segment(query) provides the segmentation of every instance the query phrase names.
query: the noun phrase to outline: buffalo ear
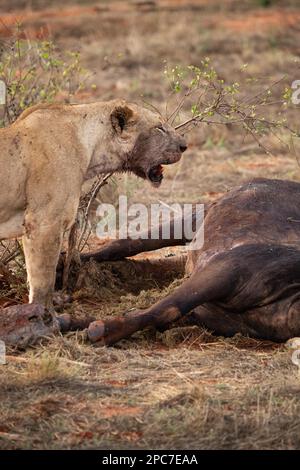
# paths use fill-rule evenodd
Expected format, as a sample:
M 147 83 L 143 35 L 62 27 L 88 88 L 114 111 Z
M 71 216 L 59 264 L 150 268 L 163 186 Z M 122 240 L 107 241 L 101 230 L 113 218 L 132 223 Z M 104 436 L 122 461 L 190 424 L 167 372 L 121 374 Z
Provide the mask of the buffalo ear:
M 123 106 L 119 106 L 115 107 L 111 114 L 111 120 L 112 126 L 117 133 L 120 134 L 124 131 L 133 117 L 134 113 L 132 109 L 131 109 L 126 105 L 121 105 Z

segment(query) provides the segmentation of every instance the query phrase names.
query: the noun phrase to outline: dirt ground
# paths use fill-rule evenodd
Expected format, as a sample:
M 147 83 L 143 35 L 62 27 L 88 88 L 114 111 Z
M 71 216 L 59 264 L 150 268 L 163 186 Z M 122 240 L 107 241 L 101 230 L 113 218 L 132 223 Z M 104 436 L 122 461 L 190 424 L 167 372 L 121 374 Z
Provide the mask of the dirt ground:
M 237 336 L 231 339 L 217 338 L 207 331 L 194 327 L 183 327 L 160 333 L 149 329 L 111 348 L 96 348 L 85 343 L 85 333 L 74 333 L 52 339 L 25 352 L 8 351 L 8 364 L 0 368 L 0 449 L 7 449 L 141 449 L 300 449 L 300 375 L 284 345 Z M 299 78 L 300 11 L 297 1 L 275 1 L 266 9 L 260 1 L 159 0 L 155 1 L 68 1 L 24 0 L 1 0 L 0 38 L 8 37 L 16 19 L 22 20 L 29 38 L 52 37 L 64 48 L 80 50 L 84 65 L 91 73 L 90 83 L 96 85 L 81 92 L 77 100 L 90 101 L 121 96 L 136 101 L 146 100 L 161 109 L 169 99 L 163 76 L 164 59 L 173 64 L 197 64 L 202 57 L 209 56 L 226 81 L 241 80 L 241 65 L 248 63 L 248 73 L 277 80 L 288 72 L 287 84 Z M 279 140 L 273 135 L 266 136 L 263 143 L 271 151 L 268 155 L 253 141 L 242 134 L 239 128 L 202 125 L 188 135 L 189 148 L 180 162 L 166 170 L 163 184 L 158 191 L 132 177 L 116 178 L 122 190 L 126 189 L 131 201 L 146 202 L 206 202 L 218 197 L 233 186 L 258 176 L 300 180 L 300 170 L 297 158 L 299 143 L 290 144 L 288 136 L 283 133 Z M 158 273 L 137 276 L 131 261 L 88 265 L 77 285 L 74 303 L 67 309 L 71 312 L 92 313 L 99 317 L 124 313 L 132 308 L 149 306 L 180 283 L 180 273 L 171 273 L 163 280 Z M 290 122 L 297 125 L 299 109 L 295 106 L 289 113 Z M 166 249 L 161 253 L 146 256 L 162 258 L 169 257 L 171 250 Z M 116 198 L 115 184 L 107 189 L 108 198 Z M 89 248 L 95 248 L 100 242 L 92 237 Z

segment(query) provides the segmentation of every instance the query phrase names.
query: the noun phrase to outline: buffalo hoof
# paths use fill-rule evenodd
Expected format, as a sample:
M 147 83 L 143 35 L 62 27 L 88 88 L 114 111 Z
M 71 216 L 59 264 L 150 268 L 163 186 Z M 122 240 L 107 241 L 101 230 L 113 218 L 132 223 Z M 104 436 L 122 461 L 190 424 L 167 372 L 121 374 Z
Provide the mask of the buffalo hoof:
M 106 338 L 107 334 L 105 326 L 105 324 L 102 320 L 98 320 L 91 323 L 88 328 L 87 335 L 88 338 L 90 342 L 94 343 L 98 343 L 99 346 L 103 345 L 108 345 L 108 344 L 106 340 L 110 338 Z
M 95 321 L 95 318 L 90 316 L 79 317 L 74 315 L 71 315 L 67 313 L 60 315 L 57 318 L 60 330 L 62 333 L 70 331 L 84 330 L 84 329 L 88 328 L 91 323 Z
M 114 344 L 122 339 L 128 338 L 132 334 L 142 328 L 143 326 L 140 321 L 141 316 L 141 312 L 137 311 L 133 311 L 129 315 L 125 317 L 115 317 L 109 318 L 102 320 L 93 321 L 89 326 L 87 332 L 87 336 L 89 340 L 93 343 L 97 343 L 97 345 L 105 345 L 109 346 Z

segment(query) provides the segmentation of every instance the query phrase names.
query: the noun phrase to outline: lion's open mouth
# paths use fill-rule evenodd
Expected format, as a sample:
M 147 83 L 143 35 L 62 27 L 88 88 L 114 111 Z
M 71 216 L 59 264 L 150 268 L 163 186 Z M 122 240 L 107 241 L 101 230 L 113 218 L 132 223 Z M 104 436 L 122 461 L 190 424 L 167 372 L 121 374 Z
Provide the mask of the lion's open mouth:
M 158 186 L 160 185 L 163 179 L 163 173 L 164 169 L 162 165 L 158 165 L 154 167 L 153 167 L 148 171 L 147 176 L 153 185 Z

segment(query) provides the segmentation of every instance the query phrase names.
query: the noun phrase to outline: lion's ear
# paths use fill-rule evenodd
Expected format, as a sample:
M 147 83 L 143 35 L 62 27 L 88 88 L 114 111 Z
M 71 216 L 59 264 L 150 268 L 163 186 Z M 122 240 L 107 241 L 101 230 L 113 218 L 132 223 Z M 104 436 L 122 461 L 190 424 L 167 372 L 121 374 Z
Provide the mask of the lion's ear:
M 124 106 L 119 106 L 115 107 L 111 114 L 111 120 L 112 126 L 117 133 L 121 134 L 128 125 L 132 120 L 134 114 L 133 110 L 126 105 L 122 105 Z

